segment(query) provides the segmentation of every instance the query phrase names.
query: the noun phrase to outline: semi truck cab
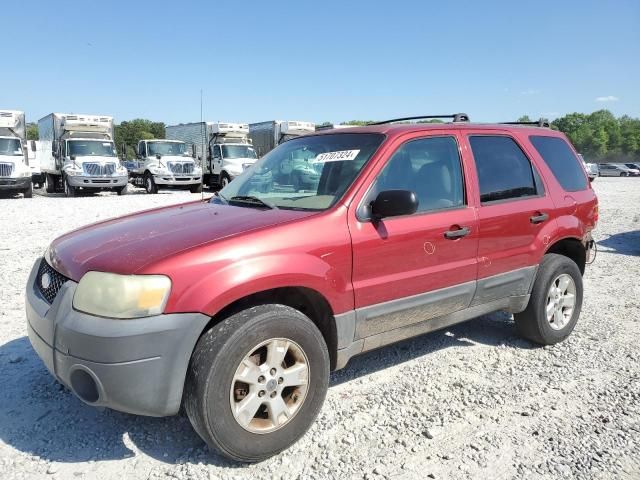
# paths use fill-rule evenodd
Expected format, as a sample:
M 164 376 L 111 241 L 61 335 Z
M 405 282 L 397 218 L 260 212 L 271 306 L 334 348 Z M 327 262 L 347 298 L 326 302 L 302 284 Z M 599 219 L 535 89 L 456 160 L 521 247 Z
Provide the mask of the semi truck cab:
M 216 184 L 223 188 L 233 179 L 255 163 L 258 159 L 257 154 L 248 137 L 249 131 L 249 124 L 233 123 L 214 123 L 211 128 L 211 135 L 209 145 L 209 162 L 208 169 L 211 175 L 210 184 Z
M 28 158 L 25 143 L 25 116 L 23 112 L 7 110 L 2 110 L 0 113 L 0 191 L 7 192 L 22 192 L 25 198 L 32 198 L 32 192 L 31 171 L 28 164 Z
M 132 183 L 138 186 L 143 186 L 147 192 L 152 194 L 157 193 L 159 187 L 188 187 L 193 194 L 202 191 L 202 170 L 194 160 L 195 151 L 193 147 L 189 148 L 185 142 L 165 139 L 140 140 L 136 147 L 136 158 L 129 171 Z

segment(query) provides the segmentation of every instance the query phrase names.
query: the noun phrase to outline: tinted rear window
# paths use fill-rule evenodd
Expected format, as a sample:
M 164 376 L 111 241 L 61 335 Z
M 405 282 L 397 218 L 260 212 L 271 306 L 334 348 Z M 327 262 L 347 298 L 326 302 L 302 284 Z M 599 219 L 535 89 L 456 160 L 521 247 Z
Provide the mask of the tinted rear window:
M 578 159 L 569 146 L 566 141 L 561 138 L 545 136 L 529 136 L 531 142 L 543 159 L 565 191 L 573 191 L 586 190 L 588 183 L 583 169 Z

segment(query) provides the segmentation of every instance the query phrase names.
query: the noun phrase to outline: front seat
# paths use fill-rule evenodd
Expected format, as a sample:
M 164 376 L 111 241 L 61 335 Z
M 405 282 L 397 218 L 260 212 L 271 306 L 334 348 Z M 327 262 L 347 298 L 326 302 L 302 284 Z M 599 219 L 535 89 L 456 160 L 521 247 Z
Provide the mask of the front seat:
M 427 163 L 421 167 L 416 176 L 415 183 L 415 191 L 418 197 L 419 203 L 423 210 L 434 210 L 453 206 L 452 196 L 452 179 L 450 170 L 446 162 L 438 160 L 436 161 Z

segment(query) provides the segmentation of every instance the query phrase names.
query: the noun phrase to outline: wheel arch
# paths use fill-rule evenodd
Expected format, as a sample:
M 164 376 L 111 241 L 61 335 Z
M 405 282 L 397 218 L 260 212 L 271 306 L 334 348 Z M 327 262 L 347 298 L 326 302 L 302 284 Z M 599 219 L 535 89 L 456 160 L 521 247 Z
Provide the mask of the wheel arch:
M 201 336 L 214 326 L 230 316 L 238 312 L 254 306 L 268 304 L 281 304 L 296 309 L 311 319 L 321 333 L 326 343 L 331 363 L 331 370 L 335 369 L 337 358 L 338 342 L 336 324 L 332 307 L 324 295 L 312 288 L 300 286 L 292 286 L 288 287 L 279 287 L 255 292 L 235 300 L 221 308 L 211 319 L 199 335 Z
M 545 254 L 552 253 L 559 254 L 567 257 L 576 263 L 581 273 L 584 274 L 586 263 L 586 251 L 585 247 L 580 239 L 573 237 L 566 237 L 555 241 L 549 246 L 545 252 Z

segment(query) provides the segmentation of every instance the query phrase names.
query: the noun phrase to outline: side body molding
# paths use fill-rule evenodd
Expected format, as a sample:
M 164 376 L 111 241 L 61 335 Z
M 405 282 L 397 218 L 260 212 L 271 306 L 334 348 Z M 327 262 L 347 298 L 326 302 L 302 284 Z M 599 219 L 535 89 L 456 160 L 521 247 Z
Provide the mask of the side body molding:
M 500 310 L 516 313 L 523 311 L 527 306 L 538 266 L 530 266 L 479 280 L 413 296 L 362 308 L 335 316 L 338 339 L 338 354 L 337 369 L 343 368 L 348 362 L 350 358 L 364 352 L 406 339 L 437 330 L 486 314 Z

